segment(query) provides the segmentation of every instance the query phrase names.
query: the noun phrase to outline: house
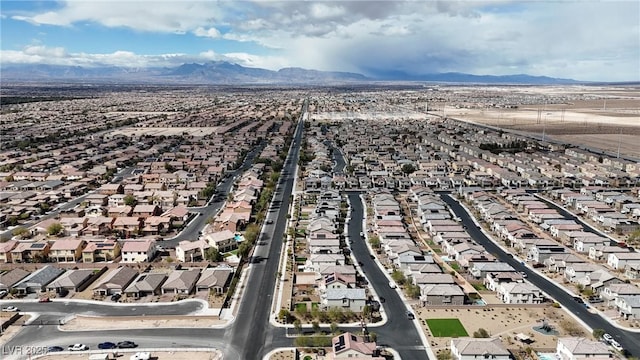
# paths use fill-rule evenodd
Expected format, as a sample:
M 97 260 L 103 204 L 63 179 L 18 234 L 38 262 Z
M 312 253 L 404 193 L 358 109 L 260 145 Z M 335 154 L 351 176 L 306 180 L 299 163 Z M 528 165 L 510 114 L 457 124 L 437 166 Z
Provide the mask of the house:
M 63 239 L 56 239 L 52 246 L 50 250 L 49 257 L 52 261 L 56 262 L 65 263 L 71 263 L 76 262 L 82 258 L 82 252 L 86 244 L 86 241 L 81 239 L 75 238 L 67 238 Z
M 176 270 L 170 273 L 168 277 L 162 286 L 161 290 L 163 294 L 169 293 L 178 294 L 182 294 L 186 295 L 190 294 L 195 290 L 195 286 L 198 279 L 200 275 L 200 269 L 191 269 L 189 270 Z
M 128 240 L 123 243 L 121 252 L 122 254 L 122 258 L 121 262 L 126 263 L 132 263 L 149 262 L 154 256 L 156 251 L 155 240 L 141 240 L 137 241 L 133 240 Z
M 356 288 L 356 280 L 355 276 L 350 276 L 344 275 L 340 273 L 334 273 L 326 275 L 322 278 L 322 288 L 327 289 L 337 289 Z M 317 276 L 316 273 L 309 273 L 314 275 L 314 277 Z
M 147 218 L 152 216 L 156 216 L 160 215 L 161 211 L 161 208 L 156 205 L 152 205 L 138 204 L 133 209 L 132 216 L 138 218 Z
M 142 228 L 143 222 L 140 218 L 136 217 L 117 217 L 114 221 L 112 226 L 114 231 L 120 232 L 121 237 L 125 238 L 129 238 L 139 234 Z
M 333 289 L 329 288 L 323 295 L 323 305 L 328 309 L 333 308 L 348 309 L 354 312 L 361 312 L 366 303 L 367 298 L 365 289 Z
M 0 263 L 10 263 L 12 262 L 11 251 L 17 246 L 18 242 L 13 240 L 9 240 L 0 244 Z
M 348 359 L 383 359 L 383 357 L 378 357 L 377 346 L 375 342 L 367 342 L 363 337 L 355 335 L 349 332 L 346 332 L 332 338 L 332 352 L 327 354 L 327 360 Z
M 568 337 L 564 338 L 557 338 L 556 357 L 559 360 L 573 360 L 590 358 L 588 359 L 600 359 L 611 358 L 612 356 L 606 344 L 599 341 L 595 341 L 580 337 Z
M 196 284 L 196 291 L 209 291 L 217 294 L 221 294 L 225 292 L 227 287 L 234 272 L 233 268 L 226 266 L 219 266 L 212 268 L 207 268 L 203 270 Z
M 128 297 L 138 298 L 151 295 L 159 295 L 161 291 L 161 287 L 168 277 L 162 273 L 142 273 L 124 290 L 124 294 Z
M 13 263 L 20 263 L 41 262 L 47 258 L 50 250 L 51 245 L 47 242 L 19 242 L 11 251 L 11 258 Z
M 629 265 L 640 264 L 640 252 L 625 252 L 621 253 L 615 253 L 609 254 L 607 261 L 607 265 L 614 269 L 623 269 Z
M 138 271 L 126 266 L 125 266 L 111 270 L 100 283 L 96 284 L 93 288 L 94 294 L 103 296 L 117 294 L 115 293 L 122 294 L 127 287 L 129 286 L 138 275 Z
M 620 296 L 633 296 L 640 297 L 640 287 L 632 284 L 622 283 L 613 283 L 606 285 L 600 293 L 600 297 L 608 302 L 607 306 L 608 305 L 613 305 L 616 299 Z
M 121 254 L 121 245 L 117 241 L 108 239 L 93 241 L 89 241 L 85 247 L 82 251 L 82 262 L 86 263 L 101 262 L 105 262 L 112 261 L 118 258 Z
M 487 289 L 493 291 L 497 291 L 498 287 L 503 284 L 510 283 L 522 283 L 524 280 L 522 274 L 515 272 L 500 272 L 496 273 L 488 273 L 483 281 L 483 283 Z
M 487 273 L 510 272 L 514 272 L 515 270 L 513 267 L 506 263 L 498 262 L 493 262 L 491 263 L 474 263 L 470 270 L 470 272 L 474 277 L 478 279 L 482 279 L 486 277 Z
M 541 290 L 532 284 L 524 282 L 519 283 L 517 282 L 510 282 L 508 283 L 502 283 L 496 288 L 498 297 L 506 304 L 539 304 L 543 302 L 544 298 Z
M 238 244 L 236 240 L 236 234 L 229 230 L 224 230 L 216 232 L 206 234 L 205 238 L 210 245 L 218 249 L 219 252 L 222 253 L 231 251 L 237 248 Z
M 511 354 L 502 344 L 501 340 L 497 338 L 455 338 L 451 340 L 450 347 L 452 358 L 456 360 L 474 360 L 481 359 L 504 360 L 511 360 Z
M 50 265 L 47 265 L 35 271 L 23 279 L 14 286 L 18 294 L 24 294 L 45 291 L 47 285 L 59 276 L 65 271 L 64 269 L 56 268 Z
M 9 291 L 13 288 L 15 284 L 16 284 L 26 277 L 26 276 L 30 274 L 29 272 L 20 268 L 16 268 L 14 269 L 0 274 L 0 290 Z
M 619 295 L 615 301 L 615 305 L 617 308 L 621 316 L 625 319 L 633 319 L 637 320 L 640 319 L 640 296 Z
M 205 251 L 212 246 L 204 239 L 199 239 L 195 241 L 184 240 L 178 243 L 175 249 L 176 255 L 177 260 L 181 262 L 191 262 L 203 259 L 205 255 Z
M 465 297 L 464 291 L 456 284 L 428 284 L 420 286 L 421 292 L 420 300 L 424 306 L 431 305 L 464 305 Z
M 78 292 L 83 290 L 90 285 L 91 282 L 97 277 L 93 276 L 96 274 L 93 269 L 78 269 L 74 270 L 69 270 L 50 283 L 46 286 L 48 291 L 53 291 L 60 294 L 63 290 Z M 105 267 L 102 272 L 98 272 L 98 275 L 107 270 Z

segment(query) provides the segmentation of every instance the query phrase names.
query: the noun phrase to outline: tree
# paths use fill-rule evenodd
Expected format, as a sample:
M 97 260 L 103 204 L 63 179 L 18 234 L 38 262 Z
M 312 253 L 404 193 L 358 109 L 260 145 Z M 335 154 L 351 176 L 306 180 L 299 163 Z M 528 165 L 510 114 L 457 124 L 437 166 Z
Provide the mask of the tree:
M 58 235 L 62 232 L 63 228 L 63 226 L 59 223 L 55 222 L 57 223 L 53 223 L 47 227 L 47 234 L 50 235 L 54 236 Z
M 479 328 L 478 330 L 473 333 L 473 337 L 476 338 L 489 338 L 490 336 L 490 335 L 487 330 L 486 330 L 483 328 Z
M 123 200 L 125 205 L 130 206 L 134 206 L 137 204 L 137 200 L 136 197 L 131 194 L 127 194 L 129 195 L 124 196 Z
M 376 249 L 380 248 L 380 240 L 378 236 L 376 235 L 372 235 L 374 236 L 369 237 L 369 243 L 370 243 L 372 248 Z
M 437 360 L 449 360 L 453 359 L 450 349 L 444 349 L 439 351 L 438 350 L 437 356 L 436 354 Z
M 302 329 L 302 325 L 300 320 L 298 319 L 297 319 L 293 321 L 294 328 L 296 331 L 296 332 L 300 333 Z
M 407 163 L 402 166 L 402 172 L 408 175 L 416 171 L 416 169 L 413 164 Z
M 224 259 L 224 256 L 220 253 L 218 249 L 214 247 L 209 247 L 211 248 L 206 249 L 204 255 L 205 259 L 212 262 L 218 262 Z
M 593 330 L 592 334 L 595 339 L 600 339 L 605 334 L 605 330 L 604 329 L 596 328 L 598 329 L 593 329 Z
M 286 323 L 289 323 L 292 317 L 291 313 L 287 310 L 285 309 L 281 309 L 278 315 L 278 318 Z
M 403 272 L 395 269 L 391 275 L 392 279 L 398 284 L 400 285 L 404 285 L 406 281 L 406 280 L 405 276 Z
M 337 334 L 339 330 L 339 327 L 337 323 L 333 322 L 330 325 L 330 330 L 332 334 Z
M 29 233 L 29 232 L 26 228 L 22 227 L 17 227 L 12 231 L 12 235 L 15 236 L 23 238 L 26 237 Z
M 319 321 L 313 321 L 312 324 L 313 331 L 317 333 L 318 332 L 320 331 L 320 326 L 318 322 Z
M 413 283 L 408 283 L 406 288 L 407 296 L 408 296 L 412 299 L 416 299 L 420 298 L 421 292 L 420 286 L 412 284 Z
M 251 249 L 250 245 L 246 242 L 242 242 L 238 247 L 238 254 L 240 257 L 241 258 L 245 258 L 248 256 Z

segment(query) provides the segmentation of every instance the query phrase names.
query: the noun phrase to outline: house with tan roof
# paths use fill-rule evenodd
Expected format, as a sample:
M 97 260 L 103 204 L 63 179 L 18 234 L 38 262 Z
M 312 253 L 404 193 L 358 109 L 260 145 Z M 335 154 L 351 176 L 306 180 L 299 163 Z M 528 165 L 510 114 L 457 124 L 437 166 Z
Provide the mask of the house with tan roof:
M 127 238 L 134 236 L 139 234 L 143 223 L 141 219 L 137 217 L 116 217 L 113 223 L 113 230 L 121 233 L 122 237 Z
M 122 294 L 124 291 L 133 281 L 138 275 L 138 271 L 130 267 L 124 266 L 112 270 L 97 284 L 93 288 L 94 294 L 103 296 L 116 294 L 117 293 Z
M 196 291 L 210 291 L 220 295 L 225 292 L 229 284 L 234 271 L 233 268 L 226 266 L 220 266 L 203 269 L 196 284 Z
M 138 298 L 151 295 L 159 295 L 161 292 L 161 287 L 167 279 L 167 275 L 163 273 L 141 273 L 124 291 L 124 293 L 127 297 Z
M 0 263 L 10 263 L 12 262 L 11 251 L 17 246 L 18 242 L 13 240 L 9 240 L 0 244 Z
M 117 241 L 108 239 L 93 241 L 89 241 L 85 247 L 82 251 L 82 262 L 86 263 L 103 262 L 113 261 L 119 257 L 121 253 L 121 245 Z
M 175 294 L 180 294 L 187 295 L 194 292 L 196 283 L 200 276 L 200 269 L 191 269 L 187 270 L 176 270 L 170 273 L 167 279 L 164 283 L 161 288 L 161 292 L 164 294 L 170 293 Z
M 201 238 L 195 241 L 186 240 L 179 242 L 175 249 L 176 255 L 177 260 L 181 262 L 191 262 L 200 260 L 204 258 L 205 251 L 212 246 L 206 240 Z
M 332 351 L 327 354 L 327 360 L 348 359 L 385 359 L 379 355 L 377 348 L 377 344 L 374 342 L 367 342 L 363 337 L 347 332 L 332 338 Z
M 450 347 L 452 357 L 456 360 L 474 360 L 481 359 L 504 360 L 511 360 L 511 353 L 502 344 L 501 340 L 497 338 L 455 338 L 451 340 Z
M 121 253 L 122 254 L 122 258 L 121 262 L 126 263 L 132 263 L 149 262 L 154 256 L 156 251 L 155 240 L 128 240 L 123 242 Z
M 44 241 L 39 241 L 37 242 L 19 242 L 11 251 L 11 259 L 13 263 L 41 262 L 45 259 L 47 259 L 51 246 L 48 242 Z
M 94 269 L 79 269 L 69 270 L 64 273 L 46 286 L 47 290 L 57 293 L 61 293 L 65 291 L 72 291 L 77 292 L 86 289 L 91 283 L 94 280 L 99 276 L 106 271 L 106 267 L 102 269 L 94 271 Z
M 238 244 L 235 239 L 236 237 L 235 233 L 229 230 L 217 231 L 219 232 L 207 233 L 205 236 L 206 241 L 212 246 L 218 249 L 219 252 L 228 252 L 233 250 L 237 248 Z
M 55 240 L 50 250 L 49 257 L 52 261 L 57 262 L 65 263 L 70 262 L 76 262 L 82 258 L 82 252 L 86 244 L 86 241 L 81 239 L 75 238 L 64 238 Z
M 14 269 L 0 274 L 0 290 L 8 291 L 12 289 L 14 285 L 21 281 L 23 279 L 31 273 L 21 268 L 16 268 Z
M 563 338 L 558 338 L 556 349 L 556 358 L 559 360 L 564 360 L 593 359 L 608 359 L 613 357 L 609 350 L 607 345 L 603 342 L 590 340 L 586 338 L 578 337 L 567 337 Z

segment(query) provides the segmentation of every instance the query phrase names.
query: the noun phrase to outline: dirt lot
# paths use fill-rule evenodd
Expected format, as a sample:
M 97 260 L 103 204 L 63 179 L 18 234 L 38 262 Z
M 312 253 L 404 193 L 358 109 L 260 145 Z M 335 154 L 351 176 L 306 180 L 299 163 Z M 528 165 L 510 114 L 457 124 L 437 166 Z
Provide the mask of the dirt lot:
M 161 352 L 152 352 L 151 355 L 153 360 L 219 360 L 223 359 L 222 353 L 216 349 L 212 351 L 183 351 Z M 59 354 L 57 355 L 48 355 L 37 358 L 41 360 L 85 360 L 88 358 L 87 354 Z M 136 352 L 126 352 L 118 355 L 117 359 L 125 360 L 129 360 L 130 356 Z M 114 357 L 110 357 L 111 359 L 115 359 Z
M 282 350 L 271 355 L 270 360 L 294 360 L 295 358 L 295 352 L 292 350 Z
M 105 318 L 83 317 L 79 316 L 61 326 L 65 330 L 102 330 L 120 328 L 122 329 L 133 328 L 141 329 L 146 328 L 156 328 L 179 327 L 203 328 L 221 326 L 225 325 L 226 321 L 222 320 L 217 317 L 206 317 L 202 316 L 196 317 L 169 316 L 153 317 L 115 317 Z
M 577 99 L 567 103 L 532 105 L 523 105 L 516 109 L 490 108 L 457 108 L 448 105 L 445 110 L 447 116 L 490 125 L 529 132 L 540 135 L 544 132 L 549 138 L 600 148 L 616 154 L 619 144 L 621 153 L 640 158 L 640 97 L 637 89 L 630 88 L 594 87 L 537 87 L 517 90 L 526 93 L 543 93 L 550 96 L 581 96 L 586 95 L 593 99 Z
M 415 307 L 414 310 L 429 341 L 434 351 L 448 347 L 452 338 L 445 337 L 433 337 L 424 319 L 434 319 L 455 318 L 459 319 L 470 337 L 474 332 L 483 327 L 492 336 L 500 336 L 506 347 L 513 348 L 528 346 L 513 339 L 517 333 L 523 333 L 535 340 L 530 346 L 536 349 L 555 349 L 557 336 L 544 335 L 534 330 L 533 326 L 542 326 L 542 319 L 546 319 L 549 325 L 559 332 L 559 336 L 569 336 L 565 329 L 571 326 L 578 327 L 587 336 L 591 336 L 561 309 L 557 309 L 550 306 L 541 307 L 533 306 L 510 307 L 498 306 L 487 306 L 483 307 L 431 308 Z

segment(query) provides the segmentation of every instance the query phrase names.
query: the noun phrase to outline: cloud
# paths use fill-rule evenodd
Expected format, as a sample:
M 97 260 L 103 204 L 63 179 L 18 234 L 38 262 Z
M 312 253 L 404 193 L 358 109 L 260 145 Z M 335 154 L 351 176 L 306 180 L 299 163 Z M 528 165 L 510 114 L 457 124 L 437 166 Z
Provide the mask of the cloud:
M 122 27 L 141 32 L 172 33 L 225 40 L 215 42 L 215 47 L 236 43 L 232 50 L 212 49 L 218 51 L 209 53 L 197 47 L 196 54 L 185 54 L 167 59 L 154 55 L 135 55 L 131 61 L 151 64 L 188 59 L 226 58 L 224 53 L 241 64 L 258 64 L 270 68 L 281 65 L 330 70 L 358 71 L 371 75 L 384 72 L 399 71 L 417 74 L 453 71 L 481 74 L 525 73 L 590 80 L 640 80 L 638 65 L 640 58 L 640 3 L 635 1 L 587 2 L 528 2 L 504 0 L 479 1 L 269 1 L 184 1 L 179 2 L 138 0 L 109 2 L 71 1 L 63 2 L 59 8 L 38 13 L 13 15 L 12 18 L 34 23 L 79 28 L 86 24 L 99 24 L 105 27 Z M 113 53 L 101 58 L 90 54 L 77 61 L 118 61 L 126 56 Z M 23 49 L 11 54 L 24 59 L 47 58 L 46 54 Z M 51 59 L 70 61 L 77 55 L 56 53 Z M 47 48 L 39 51 L 60 51 Z
M 240 52 L 218 53 L 213 50 L 204 51 L 197 54 L 170 53 L 155 55 L 147 55 L 139 54 L 129 51 L 117 51 L 110 53 L 69 53 L 62 47 L 50 48 L 40 45 L 28 46 L 21 50 L 0 50 L 3 65 L 22 64 L 42 64 L 91 67 L 108 66 L 115 66 L 127 68 L 161 67 L 176 66 L 186 63 L 203 63 L 211 61 L 227 61 L 250 67 L 257 67 L 275 70 L 293 65 L 285 58 L 277 56 L 261 56 Z
M 199 27 L 193 31 L 194 35 L 201 37 L 217 38 L 221 37 L 221 34 L 216 28 L 212 27 L 206 30 L 202 27 Z

